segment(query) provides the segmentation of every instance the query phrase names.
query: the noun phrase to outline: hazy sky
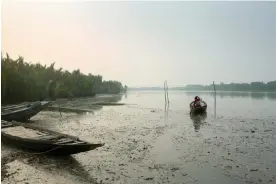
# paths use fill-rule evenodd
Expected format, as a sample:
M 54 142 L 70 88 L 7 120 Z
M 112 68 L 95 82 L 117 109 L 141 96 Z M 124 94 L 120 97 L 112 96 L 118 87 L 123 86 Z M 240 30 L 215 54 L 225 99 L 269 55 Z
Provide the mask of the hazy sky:
M 236 82 L 267 81 L 276 79 L 276 2 L 105 2 L 53 3 L 14 3 L 6 0 L 2 5 L 2 51 L 9 53 L 11 57 L 23 56 L 26 61 L 39 62 L 46 64 L 56 62 L 56 66 L 71 71 L 78 68 L 84 73 L 101 74 L 107 80 L 111 79 L 118 80 L 130 86 L 162 86 L 164 80 L 168 80 L 169 87 L 190 84 L 210 84 L 214 80 L 218 82 Z

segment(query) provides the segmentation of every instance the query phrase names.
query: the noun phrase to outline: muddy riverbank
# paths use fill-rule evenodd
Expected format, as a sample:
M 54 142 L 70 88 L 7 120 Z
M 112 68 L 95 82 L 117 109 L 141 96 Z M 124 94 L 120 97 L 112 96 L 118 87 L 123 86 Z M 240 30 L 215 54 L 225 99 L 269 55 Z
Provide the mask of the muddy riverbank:
M 116 183 L 193 183 L 198 184 L 225 183 L 276 183 L 276 176 L 275 172 L 276 166 L 276 136 L 275 132 L 276 118 L 274 114 L 265 118 L 261 116 L 255 117 L 226 115 L 218 113 L 216 118 L 212 112 L 213 108 L 209 107 L 207 117 L 195 122 L 191 120 L 188 110 L 188 104 L 186 109 L 178 108 L 177 97 L 170 94 L 172 105 L 168 110 L 164 110 L 163 105 L 158 105 L 163 97 L 161 92 L 160 98 L 147 96 L 134 93 L 120 102 L 135 105 L 113 106 L 104 107 L 92 113 L 80 114 L 43 111 L 31 119 L 32 124 L 70 134 L 91 142 L 104 142 L 105 146 L 95 150 L 65 158 L 54 158 L 42 155 L 34 155 L 20 152 L 2 144 L 2 172 L 4 171 L 3 183 Z M 63 103 L 62 106 L 84 108 L 89 108 L 93 102 L 88 99 Z M 212 100 L 204 98 L 207 102 Z

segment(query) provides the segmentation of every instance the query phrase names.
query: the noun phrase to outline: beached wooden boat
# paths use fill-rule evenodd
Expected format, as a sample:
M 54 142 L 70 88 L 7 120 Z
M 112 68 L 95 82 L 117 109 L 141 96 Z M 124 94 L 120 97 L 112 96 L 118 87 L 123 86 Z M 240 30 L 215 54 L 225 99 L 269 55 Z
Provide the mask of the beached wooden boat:
M 43 109 L 47 108 L 51 103 L 50 101 L 40 101 L 42 108 Z
M 1 108 L 1 117 L 3 120 L 10 121 L 14 120 L 17 121 L 24 122 L 30 119 L 30 118 L 38 113 L 50 103 L 45 101 L 44 103 L 38 101 L 36 102 L 23 103 L 21 104 L 8 106 Z
M 78 139 L 77 137 L 72 136 L 49 130 L 42 128 L 32 126 L 28 124 L 21 123 L 13 121 L 11 122 L 1 120 L 1 139 L 5 142 L 24 149 L 27 151 L 44 154 L 63 156 L 80 153 L 80 152 L 84 152 L 95 149 L 104 145 L 100 143 L 96 144 L 89 143 Z
M 16 109 L 27 106 L 28 105 L 30 105 L 30 102 L 23 102 L 23 103 L 11 105 L 7 105 L 1 106 L 1 109 L 4 110 L 12 109 Z
M 190 114 L 194 114 L 205 113 L 207 109 L 207 103 L 203 101 L 200 102 L 201 106 L 194 107 L 194 102 L 191 102 L 190 105 Z

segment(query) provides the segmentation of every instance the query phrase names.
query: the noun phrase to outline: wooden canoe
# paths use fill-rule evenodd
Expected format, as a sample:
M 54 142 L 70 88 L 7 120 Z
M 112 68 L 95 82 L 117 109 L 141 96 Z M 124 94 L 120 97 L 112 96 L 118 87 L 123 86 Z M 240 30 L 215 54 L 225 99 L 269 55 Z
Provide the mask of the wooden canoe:
M 51 103 L 50 101 L 40 101 L 42 108 L 43 109 L 48 107 Z
M 22 107 L 27 105 L 31 103 L 29 102 L 23 102 L 23 103 L 11 105 L 5 105 L 1 106 L 2 111 L 4 109 L 10 109 Z
M 40 154 L 47 154 L 61 156 L 65 156 L 82 152 L 84 152 L 95 149 L 104 145 L 100 143 L 95 144 L 86 142 L 81 140 L 76 137 L 49 130 L 42 128 L 32 126 L 28 124 L 21 123 L 13 121 L 11 122 L 1 120 L 1 139 L 6 143 L 23 149 L 29 152 L 34 152 Z
M 207 103 L 205 101 L 201 101 L 201 106 L 195 107 L 194 106 L 194 102 L 191 102 L 190 105 L 190 114 L 196 114 L 205 113 L 207 109 Z
M 40 102 L 38 101 L 36 102 L 23 103 L 21 104 L 8 106 L 1 108 L 1 118 L 4 120 L 9 121 L 13 121 L 25 122 L 31 118 L 33 116 L 34 116 L 41 111 L 41 110 L 49 105 L 49 102 L 47 101 Z

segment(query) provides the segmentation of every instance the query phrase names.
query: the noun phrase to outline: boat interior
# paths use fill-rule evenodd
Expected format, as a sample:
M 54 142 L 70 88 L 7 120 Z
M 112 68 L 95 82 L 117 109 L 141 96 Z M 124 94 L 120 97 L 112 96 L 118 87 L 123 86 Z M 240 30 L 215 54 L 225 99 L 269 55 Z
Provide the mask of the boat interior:
M 76 138 L 69 136 L 64 135 L 59 133 L 54 133 L 44 130 L 46 131 L 41 130 L 31 127 L 24 126 L 11 122 L 9 122 L 2 120 L 1 123 L 2 132 L 6 134 L 8 134 L 15 137 L 19 137 L 24 139 L 28 139 L 44 141 L 49 141 L 55 144 L 68 144 L 72 145 L 73 144 L 86 144 L 86 142 L 80 141 L 76 136 Z

